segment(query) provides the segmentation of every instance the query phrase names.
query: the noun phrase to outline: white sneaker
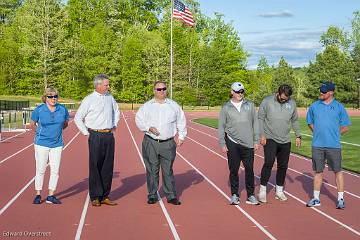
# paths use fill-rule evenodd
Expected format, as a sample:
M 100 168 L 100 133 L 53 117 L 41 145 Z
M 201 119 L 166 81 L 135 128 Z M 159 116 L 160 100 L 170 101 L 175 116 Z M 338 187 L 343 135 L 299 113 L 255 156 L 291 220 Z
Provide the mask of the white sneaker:
M 275 197 L 275 199 L 282 201 L 287 201 L 288 199 L 285 195 L 283 191 L 279 191 L 281 192 L 276 192 Z
M 241 202 L 239 202 L 239 197 L 235 194 L 234 193 L 231 197 L 230 204 L 233 205 L 237 205 Z
M 255 196 L 253 195 L 251 195 L 251 196 L 247 198 L 246 203 L 246 204 L 255 205 L 259 205 L 259 203 Z
M 258 201 L 262 203 L 267 203 L 266 194 L 267 194 L 266 191 L 259 191 L 258 197 Z

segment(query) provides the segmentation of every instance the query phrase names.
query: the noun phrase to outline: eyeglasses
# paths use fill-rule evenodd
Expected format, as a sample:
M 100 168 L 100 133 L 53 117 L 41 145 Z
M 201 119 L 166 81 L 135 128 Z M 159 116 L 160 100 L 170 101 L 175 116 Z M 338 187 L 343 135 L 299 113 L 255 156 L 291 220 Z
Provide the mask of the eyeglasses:
M 161 88 L 156 88 L 156 91 L 160 91 L 158 92 L 162 91 L 166 91 L 168 89 L 165 87 Z
M 45 97 L 48 97 L 46 98 L 53 99 L 53 98 L 56 99 L 58 98 L 58 95 L 49 95 Z
M 237 94 L 243 94 L 244 93 L 244 89 L 240 89 L 239 91 L 232 90 Z
M 328 92 L 320 91 L 321 94 L 326 94 Z

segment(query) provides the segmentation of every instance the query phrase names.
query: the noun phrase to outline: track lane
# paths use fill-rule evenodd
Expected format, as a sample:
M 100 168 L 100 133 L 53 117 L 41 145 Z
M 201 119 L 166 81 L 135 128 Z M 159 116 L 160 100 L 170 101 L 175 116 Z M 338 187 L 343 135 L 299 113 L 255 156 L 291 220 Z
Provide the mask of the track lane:
M 355 218 L 356 218 L 357 214 L 352 215 L 351 213 L 358 212 L 358 208 L 356 208 L 359 199 L 355 198 L 347 197 L 346 200 L 352 207 L 344 211 L 339 211 L 334 208 L 334 203 L 329 200 L 323 199 L 325 196 L 321 199 L 324 205 L 320 208 L 330 215 L 335 214 L 336 218 L 346 223 L 347 225 L 352 226 L 356 229 L 358 229 L 358 225 Z M 296 196 L 300 195 L 306 202 L 308 199 L 307 193 L 304 189 L 304 185 L 307 189 L 312 188 L 312 180 L 308 179 L 303 180 L 300 175 L 300 180 L 294 178 L 299 178 L 299 176 L 288 172 L 286 190 L 292 193 L 296 191 Z M 192 134 L 196 135 L 197 133 L 196 140 L 203 139 L 201 142 L 205 142 L 204 146 L 205 145 L 211 149 L 218 150 L 218 154 L 222 156 L 226 161 L 226 157 L 220 153 L 219 148 L 217 145 L 217 141 L 210 138 L 204 135 L 194 132 L 189 134 L 191 138 Z M 263 162 L 262 158 L 257 157 L 254 165 L 255 169 L 255 174 L 260 174 L 261 168 Z M 278 201 L 272 200 L 274 196 L 273 191 L 271 191 L 268 197 L 272 202 L 272 203 L 276 203 Z M 274 182 L 275 173 L 273 173 L 270 181 Z M 302 204 L 302 210 L 304 211 L 307 209 Z M 205 136 L 208 139 L 204 139 Z M 331 192 L 331 190 L 328 191 Z
M 223 238 L 230 238 L 240 233 L 245 238 L 251 238 L 260 239 L 269 238 L 235 207 L 228 204 L 227 200 L 206 181 L 203 178 L 196 170 L 177 156 L 174 165 L 174 171 L 177 190 L 183 204 L 179 206 L 174 206 L 167 203 L 167 207 L 179 233 L 180 238 L 185 239 L 218 239 L 220 235 Z M 143 135 L 135 126 L 134 119 L 129 124 L 132 131 L 136 137 L 138 146 L 141 146 Z
M 115 135 L 116 141 L 114 176 L 110 198 L 119 204 L 113 207 L 104 205 L 97 207 L 88 206 L 84 227 L 81 234 L 81 239 L 100 239 L 98 238 L 111 239 L 121 238 L 128 239 L 172 239 L 173 237 L 159 204 L 151 206 L 146 203 L 147 196 L 146 183 L 146 176 L 135 147 L 126 126 L 124 119 L 122 117 Z

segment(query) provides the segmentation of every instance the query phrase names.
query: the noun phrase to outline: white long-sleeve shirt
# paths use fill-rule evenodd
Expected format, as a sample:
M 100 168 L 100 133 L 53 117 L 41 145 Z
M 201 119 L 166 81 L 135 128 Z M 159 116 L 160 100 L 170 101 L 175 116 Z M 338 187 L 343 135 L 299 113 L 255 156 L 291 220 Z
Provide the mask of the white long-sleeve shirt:
M 115 100 L 111 94 L 101 94 L 95 91 L 93 93 L 84 98 L 76 114 L 74 119 L 75 123 L 84 136 L 89 134 L 88 129 L 111 129 L 117 126 L 119 121 L 120 115 L 119 107 Z
M 185 114 L 179 105 L 174 101 L 170 99 L 165 99 L 164 103 L 159 103 L 154 100 L 156 99 L 152 99 L 147 102 L 140 108 L 136 114 L 135 122 L 138 128 L 150 136 L 155 139 L 165 140 L 174 137 L 178 131 L 179 139 L 184 140 L 187 134 Z M 150 127 L 155 127 L 161 135 L 157 136 L 149 132 Z

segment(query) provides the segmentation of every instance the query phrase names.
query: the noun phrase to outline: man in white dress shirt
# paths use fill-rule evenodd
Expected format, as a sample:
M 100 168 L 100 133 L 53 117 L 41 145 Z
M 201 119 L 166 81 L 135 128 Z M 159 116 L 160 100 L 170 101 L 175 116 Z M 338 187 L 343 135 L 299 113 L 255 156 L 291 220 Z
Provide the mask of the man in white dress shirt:
M 167 199 L 167 202 L 176 205 L 182 204 L 178 199 L 175 188 L 175 184 L 173 172 L 173 165 L 176 155 L 176 147 L 182 145 L 187 133 L 185 115 L 180 106 L 173 100 L 166 98 L 166 83 L 158 80 L 154 85 L 154 98 L 145 103 L 139 110 L 136 115 L 135 121 L 138 128 L 145 133 L 142 145 L 142 153 L 147 172 L 148 204 L 155 204 L 158 200 L 157 194 L 159 182 L 159 171 L 161 166 L 163 185 L 163 191 Z M 178 132 L 177 140 L 173 139 Z
M 108 198 L 111 188 L 113 174 L 114 158 L 114 152 L 115 142 L 113 134 L 119 121 L 120 113 L 118 105 L 112 95 L 108 92 L 109 88 L 109 77 L 104 74 L 100 74 L 94 77 L 94 92 L 84 98 L 75 116 L 75 122 L 80 131 L 85 135 L 88 136 L 89 156 L 89 193 L 92 206 L 100 206 L 103 204 L 113 206 L 117 204 Z

